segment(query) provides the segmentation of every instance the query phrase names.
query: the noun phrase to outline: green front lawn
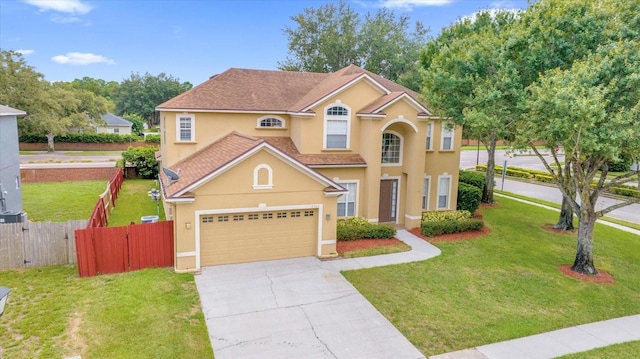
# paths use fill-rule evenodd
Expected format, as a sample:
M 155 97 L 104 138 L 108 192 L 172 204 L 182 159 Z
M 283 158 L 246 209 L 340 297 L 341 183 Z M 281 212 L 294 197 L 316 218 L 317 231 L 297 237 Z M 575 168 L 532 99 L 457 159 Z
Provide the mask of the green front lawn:
M 106 189 L 107 181 L 102 180 L 89 181 L 52 182 L 38 183 L 22 183 L 23 208 L 31 221 L 43 221 L 64 222 L 70 220 L 80 220 L 89 218 L 100 196 Z
M 576 325 L 640 313 L 640 237 L 598 224 L 595 233 L 595 263 L 597 268 L 609 272 L 617 280 L 614 285 L 587 283 L 562 275 L 557 266 L 572 263 L 575 253 L 575 237 L 550 233 L 542 229 L 542 225 L 555 223 L 558 213 L 503 198 L 498 198 L 499 205 L 481 211 L 486 224 L 492 229 L 491 233 L 478 239 L 458 242 L 441 242 L 436 244 L 442 251 L 442 255 L 427 261 L 345 272 L 345 277 L 419 349 L 428 356 L 540 333 Z
M 140 224 L 142 216 L 151 215 L 159 215 L 159 220 L 165 220 L 164 210 L 161 201 L 153 201 L 147 192 L 153 188 L 158 189 L 157 181 L 153 180 L 125 180 L 118 197 L 116 201 L 116 205 L 111 214 L 108 221 L 108 227 L 129 225 L 132 221 Z
M 640 352 L 640 341 L 635 341 L 612 345 L 607 347 L 595 349 L 590 351 L 563 356 L 556 359 L 608 359 L 612 358 L 625 359 L 637 359 Z
M 340 253 L 340 257 L 345 258 L 352 258 L 365 257 L 379 255 L 397 253 L 401 252 L 410 251 L 411 247 L 403 243 L 398 244 L 378 246 L 374 246 L 369 248 L 349 251 L 342 253 Z
M 126 273 L 79 279 L 76 266 L 51 266 L 24 270 L 0 271 L 0 283 L 12 290 L 4 315 L 0 319 L 1 356 L 7 358 L 61 358 L 79 355 L 85 358 L 212 358 L 212 351 L 193 275 L 173 273 L 170 268 L 148 269 Z

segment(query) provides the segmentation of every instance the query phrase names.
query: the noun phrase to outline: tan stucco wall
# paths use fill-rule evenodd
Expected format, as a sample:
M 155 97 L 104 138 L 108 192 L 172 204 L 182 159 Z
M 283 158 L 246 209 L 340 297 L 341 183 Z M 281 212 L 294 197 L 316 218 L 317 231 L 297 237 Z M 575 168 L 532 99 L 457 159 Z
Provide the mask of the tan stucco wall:
M 257 120 L 266 114 L 195 113 L 195 141 L 191 143 L 176 143 L 176 115 L 180 112 L 164 111 L 160 113 L 162 136 L 161 147 L 163 166 L 169 166 L 233 131 L 254 136 L 290 136 L 301 153 L 309 154 L 328 153 L 358 153 L 367 161 L 366 168 L 319 168 L 315 170 L 330 179 L 338 178 L 338 182 L 358 180 L 357 215 L 374 221 L 378 219 L 380 180 L 386 177 L 398 178 L 400 183 L 400 198 L 396 222 L 408 228 L 419 227 L 423 181 L 425 175 L 431 176 L 429 195 L 429 210 L 435 210 L 437 201 L 438 176 L 451 175 L 451 185 L 449 209 L 455 209 L 462 130 L 458 126 L 454 133 L 454 151 L 440 151 L 442 122 L 438 119 L 417 119 L 417 109 L 404 100 L 400 100 L 383 109 L 385 118 L 363 118 L 356 116 L 356 112 L 382 94 L 366 81 L 361 81 L 313 106 L 316 115 L 310 117 L 282 114 L 276 115 L 285 121 L 285 129 L 257 129 Z M 194 211 L 217 208 L 254 208 L 261 202 L 269 206 L 321 203 L 325 214 L 331 214 L 331 219 L 323 222 L 322 239 L 335 239 L 336 197 L 325 197 L 320 185 L 286 164 L 264 156 L 269 154 L 264 153 L 248 160 L 216 179 L 196 190 L 196 199 L 194 203 L 177 205 L 174 215 L 178 237 L 185 239 L 175 247 L 180 251 L 194 251 L 194 231 L 184 229 L 184 221 L 195 223 Z M 351 109 L 350 148 L 345 150 L 323 150 L 324 118 L 324 108 L 338 101 Z M 382 166 L 380 162 L 380 147 L 383 130 L 393 131 L 403 136 L 403 160 L 400 166 Z M 255 190 L 251 188 L 256 161 L 265 161 L 274 169 L 274 187 L 270 190 Z M 425 149 L 428 122 L 433 122 L 432 150 Z M 329 245 L 327 250 L 323 247 L 322 254 L 335 249 L 335 245 Z
M 296 206 L 306 206 L 317 205 L 322 227 L 321 240 L 336 240 L 336 196 L 326 196 L 324 191 L 325 185 L 292 167 L 266 150 L 262 150 L 229 170 L 193 191 L 195 195 L 195 201 L 191 203 L 176 204 L 174 216 L 176 232 L 176 253 L 196 251 L 196 228 L 195 223 L 200 219 L 196 217 L 196 211 L 224 209 L 246 208 L 259 211 L 261 207 Z M 273 170 L 273 189 L 253 189 L 253 178 L 254 168 L 261 164 L 268 164 Z M 335 252 L 335 244 L 322 245 L 321 256 L 329 256 Z M 194 268 L 180 267 L 191 263 L 195 266 L 195 262 L 189 262 L 182 258 L 176 265 L 176 270 L 189 270 Z M 186 228 L 186 222 L 191 223 L 191 229 Z

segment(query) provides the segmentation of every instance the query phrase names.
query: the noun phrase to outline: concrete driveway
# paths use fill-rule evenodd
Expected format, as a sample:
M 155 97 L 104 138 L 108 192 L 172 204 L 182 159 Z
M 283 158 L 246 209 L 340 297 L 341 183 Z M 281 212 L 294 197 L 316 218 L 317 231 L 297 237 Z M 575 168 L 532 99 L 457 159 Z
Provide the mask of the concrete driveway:
M 415 242 L 413 249 L 404 256 L 397 254 L 365 258 L 360 262 L 352 260 L 321 261 L 314 257 L 308 257 L 284 260 L 206 267 L 195 277 L 216 359 L 234 358 L 424 358 L 424 356 L 340 274 L 340 270 L 420 260 L 433 257 L 440 253 L 438 249 L 404 231 L 399 231 L 398 237 L 412 237 L 410 242 Z

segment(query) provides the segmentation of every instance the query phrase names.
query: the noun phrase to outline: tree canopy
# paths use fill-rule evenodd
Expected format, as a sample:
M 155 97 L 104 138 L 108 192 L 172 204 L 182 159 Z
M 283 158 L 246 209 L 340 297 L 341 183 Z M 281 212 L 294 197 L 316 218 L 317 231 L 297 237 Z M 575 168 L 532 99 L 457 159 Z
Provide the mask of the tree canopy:
M 132 73 L 130 77 L 121 82 L 115 93 L 116 115 L 122 115 L 127 114 L 131 115 L 136 114 L 145 119 L 149 125 L 159 124 L 158 115 L 155 110 L 156 106 L 192 88 L 192 84 L 188 82 L 180 82 L 179 79 L 164 73 L 154 76 L 148 73 L 141 75 L 137 73 Z
M 497 141 L 508 137 L 518 119 L 517 106 L 522 89 L 515 63 L 509 60 L 504 52 L 505 30 L 518 19 L 513 12 L 506 11 L 495 13 L 486 11 L 478 13 L 474 18 L 463 19 L 443 30 L 437 38 L 427 44 L 421 53 L 420 60 L 424 70 L 422 93 L 429 105 L 438 115 L 449 118 L 454 122 L 465 127 L 468 136 L 481 140 L 485 145 L 489 155 L 488 165 L 482 202 L 493 202 L 495 151 Z
M 419 90 L 419 80 L 417 63 L 419 50 L 425 43 L 428 30 L 420 22 L 416 22 L 414 30 L 409 33 L 410 19 L 406 16 L 398 16 L 391 10 L 383 8 L 373 14 L 367 13 L 363 20 L 358 13 L 345 2 L 331 3 L 315 8 L 306 8 L 303 13 L 290 18 L 296 23 L 294 27 L 285 27 L 284 32 L 288 39 L 289 54 L 286 60 L 278 63 L 280 69 L 290 71 L 333 72 L 352 64 L 357 65 L 391 80 L 396 81 L 415 90 Z

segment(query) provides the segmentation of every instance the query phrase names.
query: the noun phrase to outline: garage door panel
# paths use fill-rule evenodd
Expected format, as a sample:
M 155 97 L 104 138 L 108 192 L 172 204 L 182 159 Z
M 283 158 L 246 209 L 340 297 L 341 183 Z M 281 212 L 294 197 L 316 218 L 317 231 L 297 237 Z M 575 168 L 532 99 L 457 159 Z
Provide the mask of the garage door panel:
M 317 250 L 317 210 L 261 212 L 233 214 L 207 215 L 201 217 L 200 238 L 201 264 L 204 266 L 211 265 L 279 259 L 315 255 Z

